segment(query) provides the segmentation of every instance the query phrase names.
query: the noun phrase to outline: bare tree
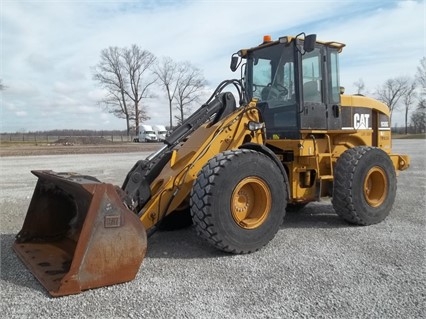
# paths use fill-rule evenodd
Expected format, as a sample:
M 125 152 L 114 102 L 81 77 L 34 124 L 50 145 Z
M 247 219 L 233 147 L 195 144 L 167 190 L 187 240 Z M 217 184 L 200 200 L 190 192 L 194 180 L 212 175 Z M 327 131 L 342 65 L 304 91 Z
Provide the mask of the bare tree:
M 394 110 L 396 110 L 398 106 L 398 102 L 400 99 L 406 92 L 408 88 L 409 78 L 407 77 L 397 77 L 392 79 L 388 79 L 384 84 L 377 89 L 376 94 L 379 100 L 386 104 L 389 108 L 390 114 L 390 118 L 392 118 L 392 114 Z
M 178 71 L 178 64 L 173 61 L 170 57 L 164 57 L 161 62 L 156 65 L 154 72 L 158 78 L 161 83 L 161 85 L 165 88 L 169 104 L 169 112 L 170 128 L 174 127 L 173 126 L 173 101 L 175 97 L 179 81 L 179 75 L 182 75 Z
M 177 108 L 179 112 L 179 116 L 176 116 L 180 125 L 183 122 L 185 118 L 191 111 L 190 107 L 193 102 L 197 102 L 199 100 L 201 91 L 204 87 L 206 83 L 201 71 L 190 63 L 188 62 L 184 62 L 179 65 L 178 74 L 177 90 L 174 98 L 177 104 Z
M 134 122 L 137 129 L 140 123 L 149 118 L 147 114 L 146 109 L 142 107 L 142 99 L 151 98 L 154 96 L 149 93 L 149 87 L 156 82 L 156 78 L 152 76 L 150 69 L 156 61 L 156 57 L 150 52 L 146 50 L 141 50 L 137 45 L 133 45 L 128 49 L 123 49 L 124 68 L 128 77 L 129 88 L 128 86 L 125 91 L 128 98 L 132 101 L 133 105 L 132 111 L 130 112 L 131 118 Z
M 423 98 L 419 103 L 416 109 L 411 116 L 411 122 L 414 127 L 415 134 L 416 133 L 420 133 L 425 132 L 426 128 L 426 102 Z
M 121 57 L 121 49 L 117 47 L 110 47 L 101 51 L 100 61 L 94 68 L 94 72 L 93 79 L 99 83 L 107 92 L 107 95 L 99 102 L 105 106 L 106 110 L 119 118 L 124 118 L 126 121 L 127 134 L 130 135 L 130 115 L 128 105 L 128 100 L 124 89 L 128 86 L 127 79 Z
M 3 83 L 1 78 L 0 81 L 0 91 L 4 90 L 6 87 Z
M 150 76 L 149 69 L 155 61 L 154 55 L 148 51 L 142 50 L 134 44 L 129 48 L 110 47 L 101 51 L 101 60 L 94 68 L 94 73 L 93 78 L 107 91 L 107 95 L 99 102 L 106 107 L 106 109 L 117 117 L 126 119 L 127 134 L 130 135 L 132 120 L 137 128 L 140 122 L 148 118 L 147 114 L 145 109 L 141 107 L 141 99 L 150 97 L 148 89 L 155 81 Z
M 415 77 L 416 82 L 420 88 L 419 102 L 420 104 L 418 105 L 426 105 L 426 57 L 424 57 L 420 60 L 420 64 L 417 68 L 417 71 Z
M 363 94 L 363 92 L 365 89 L 365 84 L 362 78 L 359 79 L 359 80 L 353 83 L 356 88 L 357 88 L 357 93 L 355 94 Z
M 412 83 L 408 83 L 407 88 L 402 97 L 403 102 L 405 109 L 405 134 L 408 134 L 408 116 L 409 110 L 417 96 L 416 91 L 415 93 L 416 87 L 416 81 L 409 81 Z
M 420 60 L 420 64 L 417 68 L 416 77 L 415 75 L 416 81 L 423 91 L 422 90 L 422 94 L 426 94 L 426 57 L 424 57 Z

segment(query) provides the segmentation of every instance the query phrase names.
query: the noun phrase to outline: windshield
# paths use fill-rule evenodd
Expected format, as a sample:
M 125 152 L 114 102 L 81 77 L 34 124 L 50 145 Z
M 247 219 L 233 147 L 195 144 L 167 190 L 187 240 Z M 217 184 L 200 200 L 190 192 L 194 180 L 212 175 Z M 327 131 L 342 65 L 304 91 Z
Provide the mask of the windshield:
M 248 92 L 251 97 L 257 98 L 262 102 L 268 102 L 270 107 L 281 105 L 295 104 L 295 96 L 294 73 L 295 67 L 292 47 L 286 47 L 283 43 L 253 51 L 249 54 L 248 61 Z
M 256 49 L 248 52 L 246 72 L 246 91 L 249 98 L 257 98 L 259 101 L 258 106 L 261 111 L 267 130 L 267 138 L 280 137 L 284 131 L 293 130 L 297 130 L 298 121 L 297 114 L 297 110 L 295 76 L 295 70 L 297 67 L 294 56 L 294 46 L 280 43 L 276 43 L 272 45 Z

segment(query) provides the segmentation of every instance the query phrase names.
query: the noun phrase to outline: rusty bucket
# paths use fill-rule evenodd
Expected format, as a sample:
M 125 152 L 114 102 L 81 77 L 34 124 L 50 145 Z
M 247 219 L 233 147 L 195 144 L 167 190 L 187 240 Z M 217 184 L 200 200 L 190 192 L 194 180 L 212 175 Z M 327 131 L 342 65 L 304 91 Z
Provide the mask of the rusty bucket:
M 93 177 L 67 173 L 56 173 L 52 171 L 32 171 L 39 178 L 21 231 L 17 234 L 13 249 L 23 262 L 53 297 L 79 293 L 85 290 L 134 280 L 147 250 L 147 239 L 145 230 L 138 217 L 124 206 L 113 185 L 100 182 Z

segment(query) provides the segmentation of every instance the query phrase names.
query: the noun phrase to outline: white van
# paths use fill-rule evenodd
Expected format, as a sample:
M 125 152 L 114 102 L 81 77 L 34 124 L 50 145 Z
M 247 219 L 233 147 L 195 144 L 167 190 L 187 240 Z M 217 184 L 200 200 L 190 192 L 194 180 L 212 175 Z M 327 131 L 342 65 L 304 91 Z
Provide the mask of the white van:
M 167 131 L 164 125 L 154 125 L 153 128 L 157 137 L 158 141 L 162 142 L 163 141 L 164 141 L 167 135 Z
M 138 135 L 138 142 L 157 142 L 157 136 L 151 125 L 141 125 L 139 126 Z

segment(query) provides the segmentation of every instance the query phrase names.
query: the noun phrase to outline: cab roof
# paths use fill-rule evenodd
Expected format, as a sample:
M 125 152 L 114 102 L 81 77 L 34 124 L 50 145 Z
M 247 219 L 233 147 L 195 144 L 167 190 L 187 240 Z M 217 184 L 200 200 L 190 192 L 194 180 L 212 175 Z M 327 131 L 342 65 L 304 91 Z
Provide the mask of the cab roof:
M 304 42 L 304 38 L 293 36 L 283 36 L 281 37 L 277 40 L 273 41 L 269 35 L 265 35 L 263 38 L 263 42 L 257 46 L 247 49 L 243 49 L 239 51 L 239 56 L 242 57 L 246 57 L 247 52 L 255 50 L 264 47 L 272 46 L 281 43 L 289 44 L 293 42 L 297 39 Z M 342 51 L 343 47 L 347 46 L 346 45 L 342 43 L 335 41 L 323 42 L 325 41 L 316 41 L 316 43 L 321 45 L 338 49 L 339 53 Z

